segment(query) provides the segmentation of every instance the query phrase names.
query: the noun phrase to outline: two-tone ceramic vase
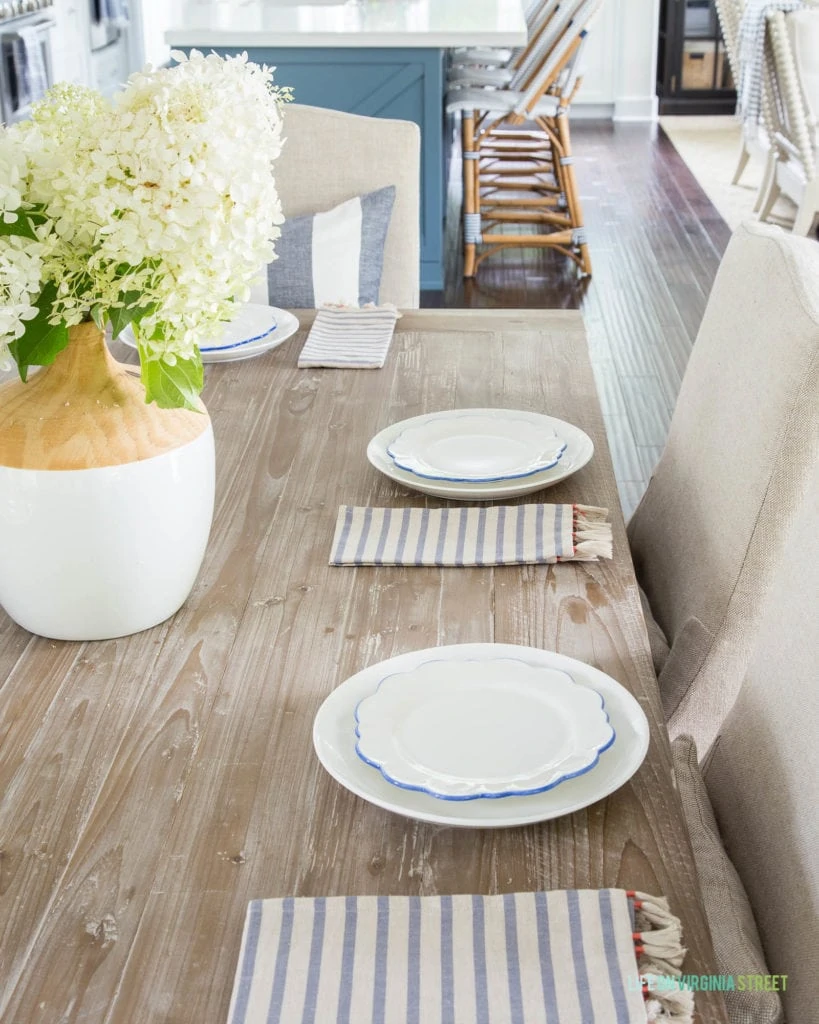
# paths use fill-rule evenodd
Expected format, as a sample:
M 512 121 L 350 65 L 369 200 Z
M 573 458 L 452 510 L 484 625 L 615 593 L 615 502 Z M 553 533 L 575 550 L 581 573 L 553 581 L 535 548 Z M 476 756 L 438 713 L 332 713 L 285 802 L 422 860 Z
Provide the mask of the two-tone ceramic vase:
M 89 322 L 70 329 L 70 342 L 51 364 L 31 376 L 27 384 L 16 379 L 0 386 L 0 604 L 12 619 L 32 633 L 61 640 L 101 640 L 130 634 L 155 625 L 175 613 L 188 597 L 202 563 L 212 521 L 214 496 L 214 445 L 211 424 L 206 412 L 162 408 L 145 402 L 145 392 L 135 368 L 117 363 L 108 350 L 102 332 Z

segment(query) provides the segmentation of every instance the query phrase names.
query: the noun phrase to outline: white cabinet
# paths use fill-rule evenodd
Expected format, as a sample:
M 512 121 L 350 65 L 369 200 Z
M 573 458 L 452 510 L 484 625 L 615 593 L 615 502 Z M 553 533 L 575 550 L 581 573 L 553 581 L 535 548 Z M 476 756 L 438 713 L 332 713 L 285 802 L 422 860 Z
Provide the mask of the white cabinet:
M 604 0 L 602 7 L 591 27 L 581 60 L 583 78 L 575 105 L 609 105 L 613 103 L 615 90 L 614 75 L 615 48 L 612 41 L 616 35 L 617 0 Z
M 105 96 L 109 97 L 119 90 L 132 70 L 129 55 L 129 42 L 130 26 L 121 28 L 111 28 L 106 34 L 92 33 L 92 48 L 90 56 L 92 85 Z M 109 26 L 99 26 L 105 28 Z
M 91 85 L 89 30 L 89 11 L 88 0 L 65 0 L 49 9 L 54 13 L 56 26 L 52 35 L 52 56 L 55 81 L 66 81 L 78 84 Z
M 120 27 L 107 23 L 93 24 L 91 14 L 92 0 L 57 0 L 53 7 L 56 26 L 52 36 L 52 56 L 55 81 L 67 81 L 91 86 L 110 96 L 125 80 L 130 73 L 142 66 L 144 49 L 142 35 L 143 27 L 139 0 L 131 0 L 129 5 L 131 24 Z
M 591 28 L 583 59 L 585 72 L 582 85 L 572 109 L 574 116 L 612 116 L 616 119 L 635 120 L 651 119 L 656 116 L 656 58 L 659 12 L 659 0 L 605 0 Z

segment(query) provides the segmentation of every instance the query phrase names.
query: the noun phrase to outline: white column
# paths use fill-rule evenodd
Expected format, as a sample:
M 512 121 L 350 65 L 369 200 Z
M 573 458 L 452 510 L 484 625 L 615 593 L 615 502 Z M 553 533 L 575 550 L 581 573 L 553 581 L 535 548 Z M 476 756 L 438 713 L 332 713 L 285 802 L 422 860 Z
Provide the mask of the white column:
M 615 120 L 650 120 L 657 118 L 658 100 L 656 93 L 656 75 L 660 0 L 616 0 L 618 37 L 615 42 L 614 109 L 613 115 Z

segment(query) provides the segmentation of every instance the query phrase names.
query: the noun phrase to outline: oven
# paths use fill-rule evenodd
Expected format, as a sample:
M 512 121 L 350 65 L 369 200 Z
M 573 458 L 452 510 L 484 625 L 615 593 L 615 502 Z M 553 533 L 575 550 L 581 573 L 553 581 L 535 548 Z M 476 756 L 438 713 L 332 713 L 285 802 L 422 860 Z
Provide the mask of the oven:
M 51 8 L 55 0 L 0 0 L 0 118 L 6 125 L 29 117 L 33 103 L 40 99 L 53 83 L 52 35 L 56 23 Z

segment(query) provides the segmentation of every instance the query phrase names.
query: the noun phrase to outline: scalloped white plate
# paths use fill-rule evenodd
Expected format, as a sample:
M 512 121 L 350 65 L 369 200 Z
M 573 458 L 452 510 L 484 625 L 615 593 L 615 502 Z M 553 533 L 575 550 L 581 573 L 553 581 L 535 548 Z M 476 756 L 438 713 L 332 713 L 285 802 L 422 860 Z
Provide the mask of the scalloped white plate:
M 288 311 L 274 307 L 251 303 L 243 303 L 238 307 L 236 315 L 226 325 L 221 339 L 200 349 L 202 363 L 232 362 L 257 356 L 280 345 L 298 330 L 299 325 L 295 316 Z M 119 340 L 136 349 L 136 341 L 130 325 L 119 336 Z
M 541 793 L 590 770 L 615 738 L 602 698 L 595 690 L 578 685 L 566 671 L 531 665 L 515 658 L 458 662 L 434 659 L 408 671 L 392 674 L 382 679 L 375 693 L 363 699 L 355 710 L 358 755 L 395 786 L 424 792 L 435 798 L 454 801 L 503 798 Z
M 406 653 L 363 669 L 338 686 L 324 701 L 314 720 L 313 740 L 316 753 L 325 770 L 344 787 L 372 804 L 407 817 L 439 824 L 475 828 L 515 827 L 567 815 L 597 802 L 624 785 L 639 767 L 648 749 L 649 729 L 645 714 L 630 693 L 607 674 L 572 658 L 544 650 L 509 644 L 476 643 L 441 647 Z M 570 673 L 576 684 L 590 688 L 602 696 L 617 740 L 600 755 L 598 763 L 588 771 L 539 794 L 494 800 L 443 801 L 424 793 L 393 786 L 377 770 L 364 763 L 357 754 L 353 715 L 357 704 L 375 691 L 381 679 L 390 674 L 409 671 L 435 658 L 457 665 L 463 662 L 509 658 Z
M 402 431 L 414 424 L 451 416 L 449 411 L 425 414 L 392 424 L 378 433 L 367 445 L 367 458 L 374 467 L 396 483 L 413 490 L 439 497 L 457 500 L 493 500 L 524 495 L 546 488 L 570 476 L 588 463 L 594 452 L 593 443 L 587 434 L 579 428 L 562 420 L 542 414 L 524 413 L 518 415 L 538 417 L 566 442 L 566 448 L 557 465 L 550 469 L 517 479 L 496 482 L 466 483 L 426 479 L 399 468 L 388 454 L 388 447 Z M 494 413 L 498 410 L 474 409 L 462 411 Z
M 465 483 L 482 483 L 517 479 L 550 469 L 557 464 L 566 448 L 566 442 L 555 431 L 553 425 L 540 415 L 504 410 L 485 411 L 455 410 L 450 413 L 405 427 L 387 446 L 387 453 L 399 468 L 428 479 Z

